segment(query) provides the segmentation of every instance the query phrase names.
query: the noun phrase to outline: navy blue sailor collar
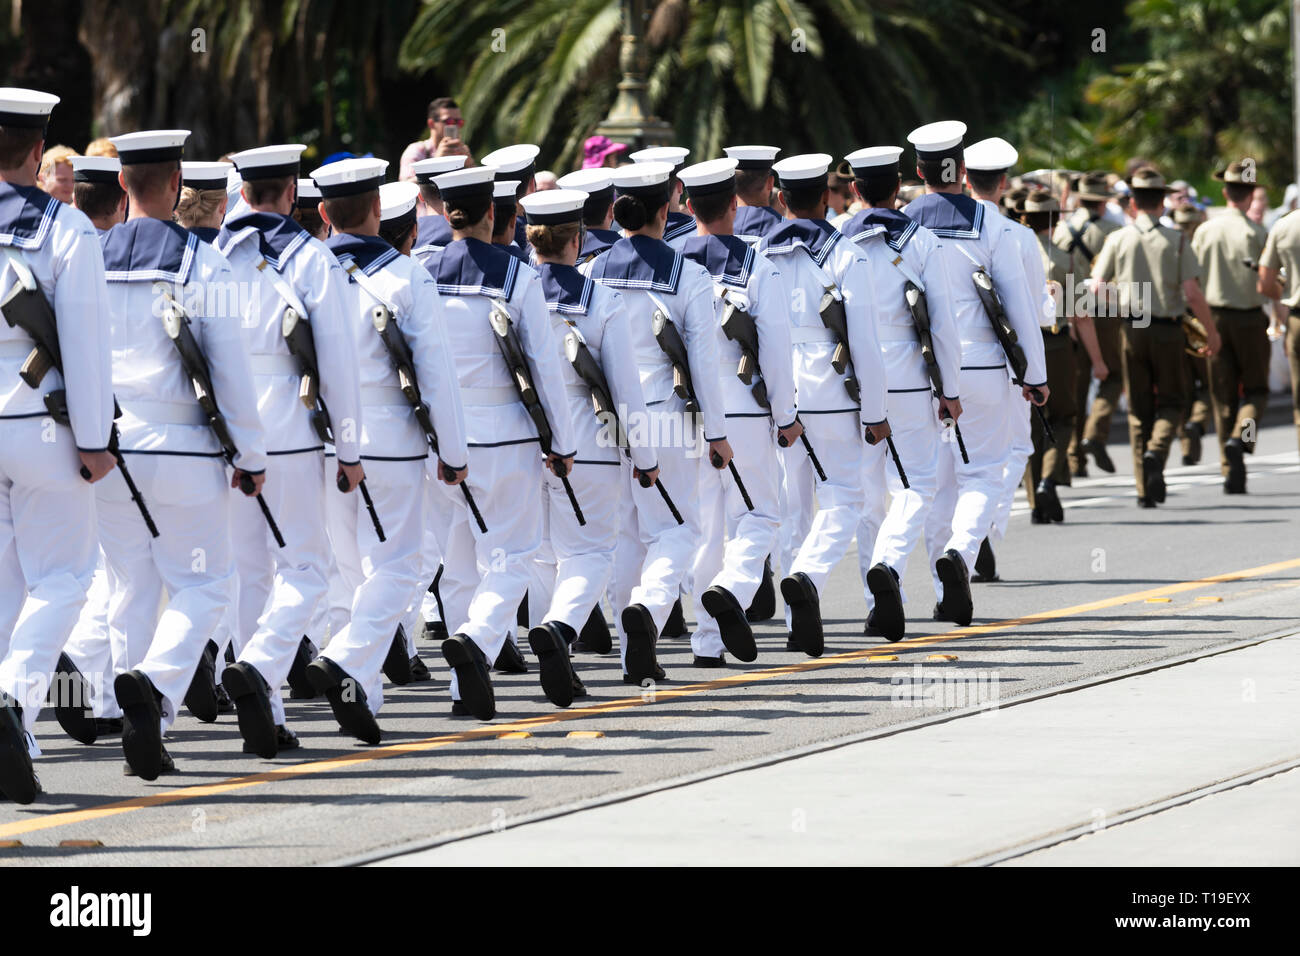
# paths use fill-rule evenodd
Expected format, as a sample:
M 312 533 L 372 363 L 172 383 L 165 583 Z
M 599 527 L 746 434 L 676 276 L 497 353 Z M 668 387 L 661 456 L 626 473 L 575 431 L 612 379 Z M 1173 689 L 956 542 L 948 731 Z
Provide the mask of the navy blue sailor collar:
M 439 246 L 445 246 L 453 241 L 451 228 L 447 219 L 443 215 L 431 214 L 417 218 L 416 222 L 417 228 L 415 247 L 419 248 L 430 245 Z
M 941 238 L 976 239 L 980 237 L 985 211 L 984 204 L 966 195 L 947 193 L 927 193 L 908 204 L 902 212 Z
M 115 226 L 103 238 L 103 253 L 106 280 L 110 282 L 157 281 L 184 283 L 188 281 L 196 258 L 200 239 L 176 223 L 148 217 L 140 217 Z
M 586 261 L 605 252 L 616 242 L 621 238 L 621 234 L 616 230 L 609 230 L 601 228 L 588 228 L 579 255 L 579 261 Z
M 28 250 L 40 249 L 47 237 L 62 203 L 42 190 L 34 186 L 22 186 L 9 183 L 0 183 L 0 244 Z
M 522 260 L 506 248 L 472 238 L 466 238 L 448 243 L 438 258 L 434 275 L 439 294 L 461 296 L 478 295 L 509 300 L 512 296 Z
M 694 234 L 696 229 L 696 220 L 688 214 L 676 211 L 668 211 L 667 219 L 663 239 L 667 242 Z
M 292 217 L 270 212 L 249 211 L 227 220 L 217 237 L 216 246 L 223 254 L 228 254 L 231 248 L 256 233 L 260 253 L 274 269 L 282 273 L 292 255 L 305 245 L 310 238 L 310 234 Z
M 686 243 L 683 250 L 684 256 L 700 264 L 716 282 L 743 288 L 748 284 L 756 256 L 753 245 L 734 235 L 704 235 L 691 237 Z
M 381 237 L 372 235 L 360 235 L 348 233 L 337 233 L 326 240 L 326 245 L 342 265 L 352 261 L 367 276 L 373 275 L 401 254 Z
M 884 232 L 886 243 L 896 251 L 901 251 L 915 233 L 918 227 L 917 222 L 903 213 L 896 210 L 884 208 L 867 208 L 853 215 L 843 226 L 841 231 L 855 241 L 861 241 Z
M 800 247 L 804 248 L 820 267 L 843 235 L 824 219 L 791 219 L 784 221 L 769 234 L 763 252 L 769 255 L 785 255 Z
M 609 287 L 649 290 L 675 294 L 680 279 L 683 256 L 665 242 L 646 235 L 633 235 L 616 241 L 606 253 L 597 260 L 592 275 Z
M 784 221 L 782 216 L 769 206 L 737 206 L 733 230 L 736 235 L 748 242 L 756 242 L 765 238 Z
M 573 266 L 547 262 L 541 262 L 536 267 L 541 277 L 543 295 L 550 311 L 571 314 L 587 314 L 595 283 Z

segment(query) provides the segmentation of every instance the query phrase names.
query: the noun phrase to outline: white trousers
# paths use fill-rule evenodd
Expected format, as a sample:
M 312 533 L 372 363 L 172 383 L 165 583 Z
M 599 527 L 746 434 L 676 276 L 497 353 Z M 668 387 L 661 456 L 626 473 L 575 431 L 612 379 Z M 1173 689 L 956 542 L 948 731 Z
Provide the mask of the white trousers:
M 0 555 L 8 554 L 8 582 L 0 593 L 5 602 L 0 618 L 14 623 L 0 668 L 0 689 L 15 699 L 23 709 L 24 728 L 31 734 L 49 685 L 51 672 L 84 604 L 96 562 L 94 492 L 79 474 L 80 464 L 71 431 L 45 418 L 0 420 Z M 21 587 L 12 572 L 15 560 L 21 575 Z M 136 520 L 143 527 L 137 511 Z
M 230 493 L 231 538 L 236 570 L 236 591 L 238 598 L 234 610 L 233 648 L 237 658 L 258 629 L 258 623 L 268 606 L 275 583 L 277 556 L 272 552 L 280 550 L 272 538 L 257 502 L 233 488 Z M 290 459 L 308 456 L 276 456 L 269 459 L 268 478 L 263 495 L 286 540 L 286 548 L 291 547 L 281 514 L 282 506 L 272 505 L 272 495 L 281 494 L 271 490 L 272 483 L 279 484 L 283 465 L 299 477 L 301 472 Z
M 887 412 L 893 439 L 911 487 L 904 488 L 886 444 L 882 442 L 864 448 L 866 506 L 858 534 L 859 560 L 868 610 L 874 607 L 874 597 L 865 585 L 867 570 L 876 563 L 883 563 L 898 573 L 904 604 L 908 600 L 902 584 L 909 555 L 924 536 L 925 522 L 935 499 L 942 446 L 955 438 L 950 431 L 945 431 L 937 416 L 937 405 L 927 387 L 914 391 L 890 391 L 887 396 Z
M 989 536 L 994 544 L 1004 539 L 1008 526 L 1016 491 L 1024 480 L 1028 458 L 1033 452 L 1032 430 L 1030 417 L 1033 413 L 1029 406 L 1024 400 L 1019 387 L 1011 385 L 1012 398 L 1009 403 L 1010 424 L 1012 435 L 1012 442 L 1004 472 L 1003 496 L 999 501 Z
M 372 713 L 378 713 L 383 702 L 382 666 L 398 626 L 420 584 L 420 552 L 424 514 L 424 496 L 419 492 L 425 461 L 364 461 L 367 485 L 385 531 L 386 540 L 380 543 L 359 493 L 334 494 L 343 501 L 337 524 L 354 528 L 351 554 L 341 526 L 329 537 L 336 550 L 337 563 L 345 578 L 354 572 L 344 569 L 357 562 L 362 579 L 355 590 L 347 624 L 332 636 L 320 654 L 338 665 L 361 686 Z
M 428 589 L 438 572 L 438 568 L 442 561 L 442 554 L 433 525 L 436 503 L 435 496 L 439 494 L 435 484 L 438 480 L 436 475 L 437 459 L 432 457 L 427 460 L 421 490 L 425 498 L 425 521 L 422 533 L 420 557 L 421 561 L 420 572 L 423 587 L 413 600 L 408 610 L 404 625 L 410 657 L 416 654 L 415 639 L 422 633 L 424 621 L 438 619 L 436 598 Z
M 263 494 L 286 542 L 283 549 L 277 545 L 259 512 L 258 519 L 262 526 L 261 541 L 255 543 L 261 552 L 270 556 L 273 566 L 272 587 L 253 634 L 238 653 L 238 660 L 253 665 L 271 688 L 271 708 L 277 725 L 285 722 L 283 700 L 279 689 L 288 674 L 303 636 L 309 635 L 317 607 L 328 599 L 329 542 L 325 529 L 324 501 L 325 491 L 323 457 L 317 452 L 274 456 Z M 336 487 L 332 494 L 343 497 Z M 361 497 L 355 490 L 350 496 Z
M 749 511 L 728 469 L 716 470 L 706 463 L 700 470 L 700 496 L 703 533 L 694 568 L 696 628 L 692 634 L 692 647 L 695 655 L 716 657 L 723 653 L 724 647 L 717 622 L 704 608 L 700 597 L 708 587 L 719 586 L 733 594 L 743 609 L 749 606 L 763 579 L 765 560 L 779 551 L 781 512 L 781 468 L 775 428 L 769 415 L 755 416 L 727 416 L 727 431 L 737 470 L 754 506 Z M 802 442 L 796 442 L 797 451 L 806 455 Z
M 864 488 L 863 449 L 867 447 L 860 431 L 857 410 L 845 413 L 818 414 L 811 411 L 800 416 L 828 479 L 816 487 L 817 508 L 812 517 L 808 532 L 789 568 L 788 574 L 802 572 L 808 575 L 820 596 L 832 568 L 844 555 L 857 532 L 864 507 Z M 802 442 L 795 447 L 803 454 Z
M 135 664 L 114 660 L 109 630 L 108 614 L 111 592 L 101 552 L 100 561 L 94 573 L 85 604 L 72 633 L 63 650 L 82 673 L 89 686 L 93 716 L 97 718 L 121 718 L 123 713 L 116 703 L 112 682 L 117 675 L 130 669 Z

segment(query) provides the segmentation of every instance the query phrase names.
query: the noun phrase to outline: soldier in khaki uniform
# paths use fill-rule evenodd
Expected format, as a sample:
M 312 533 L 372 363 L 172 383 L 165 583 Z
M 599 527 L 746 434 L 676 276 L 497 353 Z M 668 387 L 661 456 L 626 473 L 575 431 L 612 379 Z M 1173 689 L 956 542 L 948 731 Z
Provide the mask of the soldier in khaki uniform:
M 1204 271 L 1206 296 L 1222 340 L 1222 347 L 1210 362 L 1210 374 L 1225 491 L 1228 495 L 1246 493 L 1245 453 L 1254 453 L 1256 432 L 1267 402 L 1270 347 L 1267 332 L 1269 323 L 1257 286 L 1256 270 L 1267 240 L 1267 230 L 1246 216 L 1257 185 L 1253 160 L 1236 161 L 1213 176 L 1224 184 L 1225 212 L 1208 220 L 1196 233 L 1191 243 Z
M 1091 273 L 1098 293 L 1097 314 L 1123 316 L 1123 376 L 1130 404 L 1129 421 L 1139 507 L 1152 508 L 1165 500 L 1164 464 L 1182 416 L 1184 385 L 1181 358 L 1185 345 L 1180 316 L 1188 305 L 1206 328 L 1208 353 L 1213 354 L 1219 346 L 1217 329 L 1199 284 L 1200 266 L 1182 232 L 1159 224 L 1167 187 L 1163 176 L 1150 166 L 1136 170 L 1129 179 L 1132 222 L 1108 236 Z
M 1037 415 L 1031 419 L 1034 449 L 1028 461 L 1029 474 L 1026 488 L 1031 510 L 1031 521 L 1037 525 L 1062 521 L 1064 516 L 1056 489 L 1058 483 L 1068 484 L 1070 476 L 1067 452 L 1079 406 L 1075 384 L 1077 372 L 1071 330 L 1073 326 L 1092 367 L 1105 369 L 1090 316 L 1072 316 L 1074 302 L 1067 292 L 1067 282 L 1074 262 L 1073 255 L 1052 242 L 1052 229 L 1060 212 L 1060 203 L 1047 190 L 1033 190 L 1024 200 L 1021 220 L 1036 235 L 1055 312 L 1040 317 L 1050 398 L 1043 410 L 1053 431 L 1054 443 L 1049 446 Z
M 1200 463 L 1202 452 L 1201 438 L 1211 429 L 1212 398 L 1210 391 L 1209 359 L 1197 352 L 1190 338 L 1184 352 L 1184 370 L 1187 386 L 1186 402 L 1184 408 L 1184 421 L 1179 434 L 1182 451 L 1182 462 L 1186 467 Z M 1175 224 L 1190 243 L 1198 228 L 1207 220 L 1204 211 L 1191 203 L 1182 203 L 1171 214 Z M 1204 271 L 1204 262 L 1198 257 Z
M 1102 361 L 1099 366 L 1082 342 L 1076 342 L 1075 356 L 1077 365 L 1075 396 L 1078 413 L 1069 445 L 1069 458 L 1073 474 L 1086 477 L 1086 455 L 1091 454 L 1101 470 L 1112 473 L 1115 469 L 1106 449 L 1113 414 L 1122 390 L 1120 322 L 1112 317 L 1097 317 L 1093 323 Z M 1108 235 L 1121 227 L 1106 217 L 1107 204 L 1115 197 L 1103 172 L 1090 172 L 1080 177 L 1076 192 L 1080 205 L 1070 216 L 1060 220 L 1052 237 L 1053 243 L 1070 254 L 1072 282 L 1066 281 L 1065 291 L 1078 290 L 1086 280 Z M 1097 395 L 1086 415 L 1088 393 L 1093 376 L 1100 380 Z
M 1258 291 L 1267 298 L 1281 301 L 1288 309 L 1287 327 L 1285 345 L 1290 367 L 1290 376 L 1293 399 L 1293 419 L 1300 439 L 1300 210 L 1295 210 L 1278 220 L 1269 234 L 1259 265 Z

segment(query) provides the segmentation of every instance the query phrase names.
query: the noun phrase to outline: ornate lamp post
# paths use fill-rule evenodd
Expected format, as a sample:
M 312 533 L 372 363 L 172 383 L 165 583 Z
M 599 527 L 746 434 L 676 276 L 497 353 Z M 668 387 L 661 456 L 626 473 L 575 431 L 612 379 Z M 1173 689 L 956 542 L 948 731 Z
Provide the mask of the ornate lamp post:
M 645 0 L 622 0 L 623 22 L 620 55 L 621 80 L 618 86 L 618 95 L 609 115 L 595 131 L 617 142 L 627 143 L 632 149 L 671 144 L 673 137 L 672 127 L 667 123 L 652 116 L 649 107 L 645 77 L 647 59 L 642 31 L 646 17 Z

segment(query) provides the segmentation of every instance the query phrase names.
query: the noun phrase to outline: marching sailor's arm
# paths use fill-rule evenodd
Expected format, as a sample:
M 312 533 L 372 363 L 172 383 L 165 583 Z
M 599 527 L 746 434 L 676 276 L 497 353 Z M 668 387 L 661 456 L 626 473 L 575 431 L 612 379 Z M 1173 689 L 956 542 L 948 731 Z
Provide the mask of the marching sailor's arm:
M 202 347 L 208 365 L 217 402 L 225 419 L 238 453 L 234 462 L 235 467 L 252 475 L 265 472 L 267 459 L 264 432 L 257 405 L 257 394 L 250 367 L 250 359 L 244 343 L 241 316 L 235 296 L 206 296 L 215 305 L 210 315 L 206 311 L 198 320 L 202 328 Z M 212 268 L 206 281 L 209 285 L 235 282 L 234 273 L 223 258 L 218 268 Z
M 950 274 L 939 241 L 935 240 L 927 249 L 921 273 L 926 289 L 926 300 L 929 310 L 933 346 L 945 393 L 944 398 L 959 399 L 960 368 L 962 359 L 960 340 L 961 336 L 954 309 Z
M 1037 264 L 1036 275 L 1027 275 L 1022 257 L 1015 238 L 1009 229 L 994 238 L 1001 240 L 995 244 L 991 262 L 990 276 L 1005 308 L 1008 320 L 1015 331 L 1026 359 L 1025 387 L 1041 387 L 1047 383 L 1043 343 L 1038 318 L 1046 283 L 1040 257 L 1035 256 L 1033 261 Z
M 446 332 L 445 314 L 432 277 L 423 266 L 413 263 L 409 289 L 412 301 L 412 319 L 403 328 L 410 345 L 422 399 L 429 407 L 439 446 L 439 456 L 444 464 L 458 471 L 468 466 L 467 438 L 458 377 Z
M 722 395 L 719 360 L 717 351 L 718 319 L 712 284 L 700 268 L 700 280 L 680 290 L 679 294 L 686 298 L 685 316 L 681 332 L 686 351 L 693 386 L 701 411 L 705 440 L 709 442 L 726 439 L 725 407 Z M 688 282 L 688 277 L 682 277 L 683 286 Z
M 552 431 L 552 452 L 560 457 L 572 457 L 576 452 L 576 441 L 560 362 L 564 360 L 563 345 L 555 336 L 538 275 L 531 269 L 521 269 L 520 281 L 526 283 L 518 298 L 521 305 L 518 325 L 519 337 L 543 408 Z
M 784 428 L 792 424 L 797 416 L 797 407 L 792 363 L 789 358 L 793 353 L 788 312 L 791 300 L 786 283 L 780 271 L 774 265 L 760 271 L 757 281 L 758 308 L 755 317 L 759 343 L 759 362 L 774 422 L 778 428 Z
M 338 460 L 341 464 L 356 464 L 360 459 L 361 411 L 359 389 L 359 370 L 348 318 L 354 305 L 345 274 L 334 259 L 323 252 L 310 257 L 303 305 L 308 309 L 319 368 L 321 396 L 330 415 Z
M 886 420 L 887 381 L 878 337 L 876 306 L 871 291 L 876 285 L 871 261 L 856 255 L 855 260 L 846 271 L 840 288 L 844 297 L 850 356 L 860 390 L 860 425 L 865 426 L 878 425 Z
M 607 290 L 608 294 L 601 298 L 609 303 L 601 345 L 601 365 L 611 392 L 611 397 L 625 429 L 630 431 L 634 423 L 647 421 L 647 413 L 632 341 L 628 315 L 621 294 Z M 655 449 L 647 444 L 630 443 L 630 452 L 633 464 L 641 471 L 645 472 L 657 467 Z M 643 434 L 649 430 L 639 429 Z
M 80 217 L 82 221 L 59 232 L 53 260 L 56 283 L 53 302 L 70 422 L 78 451 L 102 451 L 107 448 L 113 415 L 110 314 L 101 245 L 90 223 L 76 209 L 61 209 L 59 220 Z

